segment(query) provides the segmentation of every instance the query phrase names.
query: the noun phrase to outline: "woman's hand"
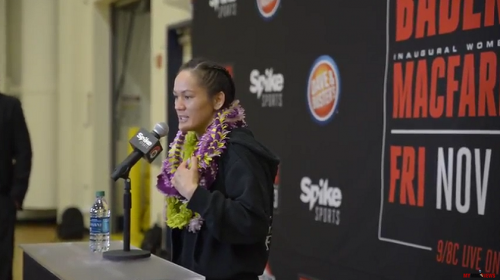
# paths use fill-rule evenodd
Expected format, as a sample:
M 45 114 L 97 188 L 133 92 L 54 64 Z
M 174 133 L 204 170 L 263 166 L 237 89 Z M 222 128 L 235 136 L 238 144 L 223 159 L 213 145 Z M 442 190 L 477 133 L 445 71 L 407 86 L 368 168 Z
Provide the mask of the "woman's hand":
M 172 183 L 181 195 L 187 199 L 190 200 L 195 191 L 198 186 L 199 180 L 198 164 L 198 160 L 196 156 L 192 156 L 191 159 L 190 169 L 187 165 L 187 160 L 183 161 L 179 166 L 176 171 L 172 179 Z

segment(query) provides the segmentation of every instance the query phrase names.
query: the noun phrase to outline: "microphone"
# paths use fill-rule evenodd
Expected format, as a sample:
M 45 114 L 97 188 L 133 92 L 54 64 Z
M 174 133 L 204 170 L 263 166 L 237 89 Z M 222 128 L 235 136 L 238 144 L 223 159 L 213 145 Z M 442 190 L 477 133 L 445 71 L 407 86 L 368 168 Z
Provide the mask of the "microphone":
M 161 122 L 156 124 L 151 132 L 141 128 L 136 135 L 130 139 L 129 143 L 134 149 L 132 153 L 115 168 L 110 177 L 115 181 L 127 174 L 131 168 L 142 158 L 151 163 L 155 160 L 158 155 L 163 151 L 163 149 L 159 140 L 167 135 L 169 129 L 167 123 Z
M 130 250 L 130 243 L 131 211 L 132 206 L 131 187 L 131 180 L 129 176 L 130 169 L 142 158 L 146 159 L 150 164 L 160 154 L 163 149 L 159 140 L 168 134 L 168 125 L 162 122 L 156 124 L 151 132 L 141 128 L 138 132 L 129 142 L 134 149 L 132 153 L 114 170 L 111 176 L 114 181 L 120 178 L 125 179 L 125 184 L 123 196 L 123 250 L 111 250 L 103 253 L 103 258 L 108 260 L 117 261 L 137 259 L 147 258 L 151 256 L 151 252 L 146 250 Z

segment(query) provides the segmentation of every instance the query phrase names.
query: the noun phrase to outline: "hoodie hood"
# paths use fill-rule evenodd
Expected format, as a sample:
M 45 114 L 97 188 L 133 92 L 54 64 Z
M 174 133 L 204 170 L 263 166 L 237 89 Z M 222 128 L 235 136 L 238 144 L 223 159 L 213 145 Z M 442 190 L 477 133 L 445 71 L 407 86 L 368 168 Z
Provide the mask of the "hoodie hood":
M 280 159 L 266 147 L 256 140 L 252 132 L 246 128 L 236 128 L 229 133 L 229 138 L 228 142 L 234 144 L 242 145 L 260 157 L 268 162 L 271 166 L 276 167 L 280 164 Z

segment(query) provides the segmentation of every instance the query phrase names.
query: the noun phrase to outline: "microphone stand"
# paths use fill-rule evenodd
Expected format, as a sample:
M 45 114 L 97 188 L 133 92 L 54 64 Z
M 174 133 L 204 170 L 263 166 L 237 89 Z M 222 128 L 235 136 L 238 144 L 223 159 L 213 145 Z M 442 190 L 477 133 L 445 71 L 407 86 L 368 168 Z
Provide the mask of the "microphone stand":
M 103 258 L 109 260 L 116 261 L 133 260 L 147 258 L 151 257 L 151 252 L 144 250 L 130 250 L 130 227 L 131 223 L 130 212 L 132 207 L 131 190 L 131 181 L 129 177 L 130 169 L 122 165 L 116 169 L 113 173 L 112 178 L 120 178 L 125 180 L 125 184 L 123 198 L 123 208 L 124 212 L 123 227 L 123 250 L 112 250 L 103 252 Z

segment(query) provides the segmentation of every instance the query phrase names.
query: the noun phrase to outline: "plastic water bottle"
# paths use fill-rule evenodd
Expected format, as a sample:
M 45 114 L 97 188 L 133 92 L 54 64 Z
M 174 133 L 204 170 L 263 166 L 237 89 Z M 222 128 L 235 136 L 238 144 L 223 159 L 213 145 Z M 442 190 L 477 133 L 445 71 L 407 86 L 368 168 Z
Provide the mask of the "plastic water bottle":
M 110 229 L 109 225 L 110 215 L 110 210 L 104 196 L 105 196 L 105 191 L 96 191 L 96 198 L 93 205 L 90 210 L 90 242 L 89 247 L 92 252 L 101 252 L 108 251 L 110 246 Z

